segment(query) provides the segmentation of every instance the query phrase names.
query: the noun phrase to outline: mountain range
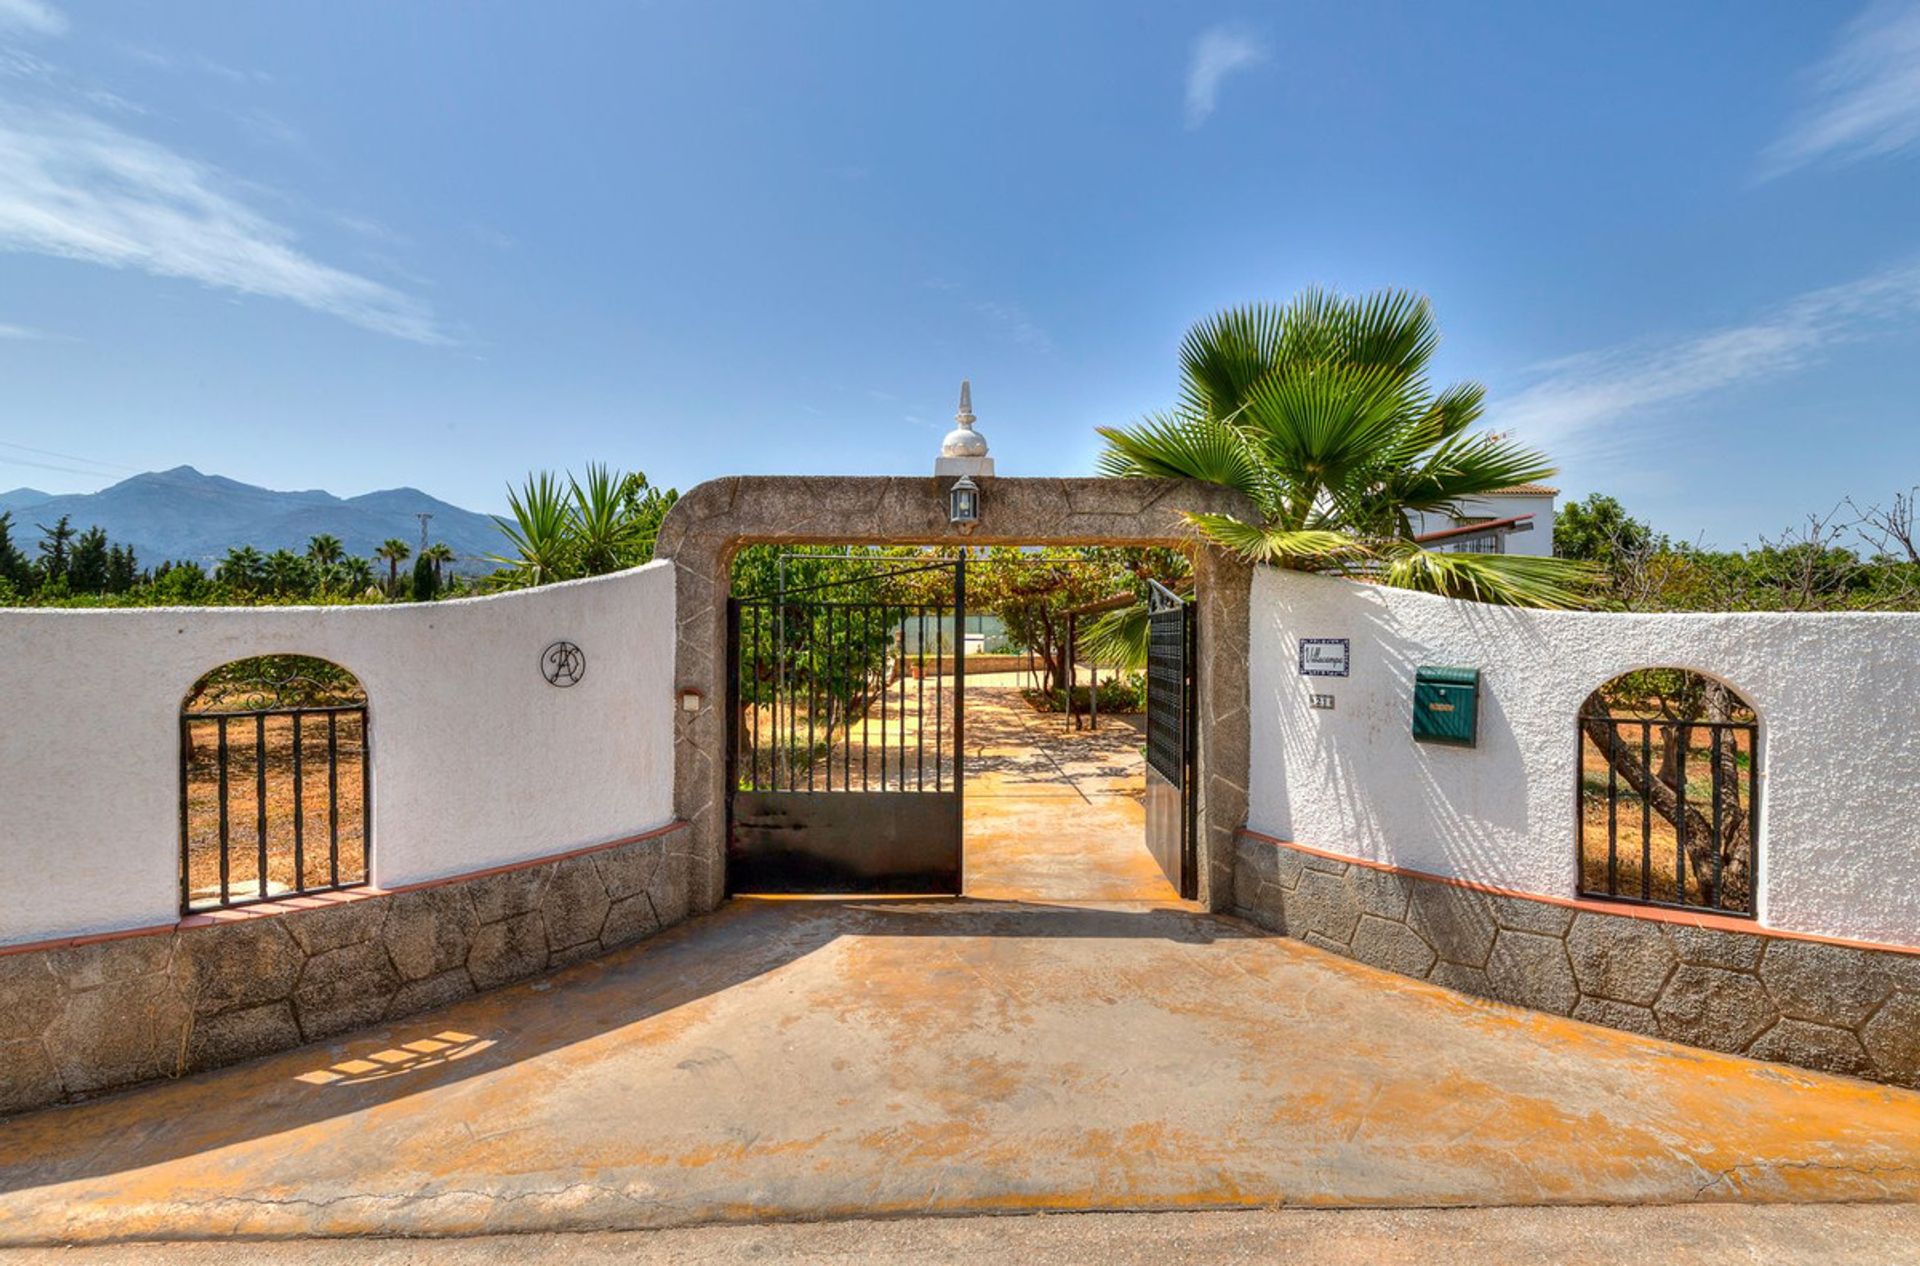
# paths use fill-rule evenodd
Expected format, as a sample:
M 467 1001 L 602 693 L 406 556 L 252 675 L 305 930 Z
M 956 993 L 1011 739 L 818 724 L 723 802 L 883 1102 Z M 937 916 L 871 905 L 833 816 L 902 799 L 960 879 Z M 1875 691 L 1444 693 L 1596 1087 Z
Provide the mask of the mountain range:
M 491 570 L 483 555 L 503 552 L 505 542 L 493 519 L 405 487 L 342 498 L 321 490 L 277 491 L 184 467 L 139 474 L 94 493 L 56 495 L 25 487 L 0 494 L 0 512 L 13 512 L 13 539 L 20 549 L 32 556 L 39 536 L 36 524 L 50 525 L 65 514 L 79 531 L 98 525 L 114 543 L 131 544 L 142 568 L 165 560 L 196 561 L 211 567 L 231 548 L 251 545 L 265 554 L 281 548 L 304 553 L 309 538 L 323 533 L 338 537 L 350 555 L 368 556 L 388 538 L 399 538 L 418 548 L 420 533 L 419 513 L 430 513 L 429 538 L 449 545 L 461 560 L 463 572 Z

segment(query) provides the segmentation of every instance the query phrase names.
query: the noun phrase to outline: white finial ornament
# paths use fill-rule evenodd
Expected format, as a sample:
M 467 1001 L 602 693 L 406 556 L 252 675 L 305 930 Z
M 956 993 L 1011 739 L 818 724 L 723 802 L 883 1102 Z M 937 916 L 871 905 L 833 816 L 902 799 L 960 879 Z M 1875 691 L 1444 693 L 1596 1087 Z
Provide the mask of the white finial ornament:
M 961 385 L 959 406 L 955 416 L 956 427 L 943 440 L 935 471 L 936 476 L 990 476 L 995 472 L 986 437 L 974 429 L 975 418 L 971 405 L 970 381 L 964 379 Z

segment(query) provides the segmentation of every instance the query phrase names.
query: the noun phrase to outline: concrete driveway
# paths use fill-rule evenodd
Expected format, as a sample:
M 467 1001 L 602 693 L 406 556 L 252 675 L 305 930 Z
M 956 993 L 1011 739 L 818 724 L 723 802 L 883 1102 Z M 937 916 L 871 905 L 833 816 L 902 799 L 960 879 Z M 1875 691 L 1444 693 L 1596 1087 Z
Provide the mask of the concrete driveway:
M 970 677 L 967 690 L 967 775 L 964 808 L 966 894 L 976 897 L 1021 900 L 1177 902 L 1177 894 L 1145 846 L 1143 716 L 1101 716 L 1098 729 L 1072 729 L 1063 715 L 1034 712 L 1013 684 L 976 684 Z
M 240 1236 L 428 1235 L 660 1227 L 712 1222 L 1051 1210 L 1913 1200 L 1920 1187 L 1920 1094 L 1718 1056 L 1483 1002 L 1357 965 L 1229 919 L 1169 906 L 964 900 L 740 901 L 631 950 L 384 1029 L 122 1096 L 0 1123 L 0 1243 Z

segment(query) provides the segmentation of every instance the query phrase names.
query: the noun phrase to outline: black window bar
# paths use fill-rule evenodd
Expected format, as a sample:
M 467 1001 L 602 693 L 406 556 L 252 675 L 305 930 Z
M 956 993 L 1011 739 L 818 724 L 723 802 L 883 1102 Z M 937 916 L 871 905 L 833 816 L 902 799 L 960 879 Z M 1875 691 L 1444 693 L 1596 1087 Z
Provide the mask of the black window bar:
M 180 722 L 180 906 L 184 915 L 367 885 L 371 871 L 371 755 L 367 705 L 252 708 L 183 712 Z M 313 788 L 317 773 L 324 784 L 324 800 Z
M 1754 917 L 1758 875 L 1757 831 L 1759 794 L 1756 726 L 1755 722 L 1626 718 L 1586 715 L 1579 718 L 1580 752 L 1576 779 L 1580 896 L 1743 917 Z

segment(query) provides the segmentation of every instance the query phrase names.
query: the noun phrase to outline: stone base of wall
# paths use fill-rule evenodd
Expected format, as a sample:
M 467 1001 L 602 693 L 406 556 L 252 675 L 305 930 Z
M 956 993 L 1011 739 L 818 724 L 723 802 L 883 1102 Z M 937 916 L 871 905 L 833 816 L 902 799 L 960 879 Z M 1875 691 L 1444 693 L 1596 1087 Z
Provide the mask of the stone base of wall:
M 1691 1045 L 1905 1086 L 1920 1087 L 1920 955 L 1658 917 L 1489 891 L 1438 878 L 1324 856 L 1252 833 L 1242 833 L 1236 846 L 1234 903 L 1239 914 L 1259 925 L 1370 965 L 1486 998 Z
M 684 919 L 689 911 L 689 867 L 684 823 L 633 840 L 396 892 L 362 892 L 307 899 L 296 908 L 254 909 L 146 933 L 0 953 L 0 1113 L 17 1112 L 244 1060 L 429 1009 L 631 944 Z

